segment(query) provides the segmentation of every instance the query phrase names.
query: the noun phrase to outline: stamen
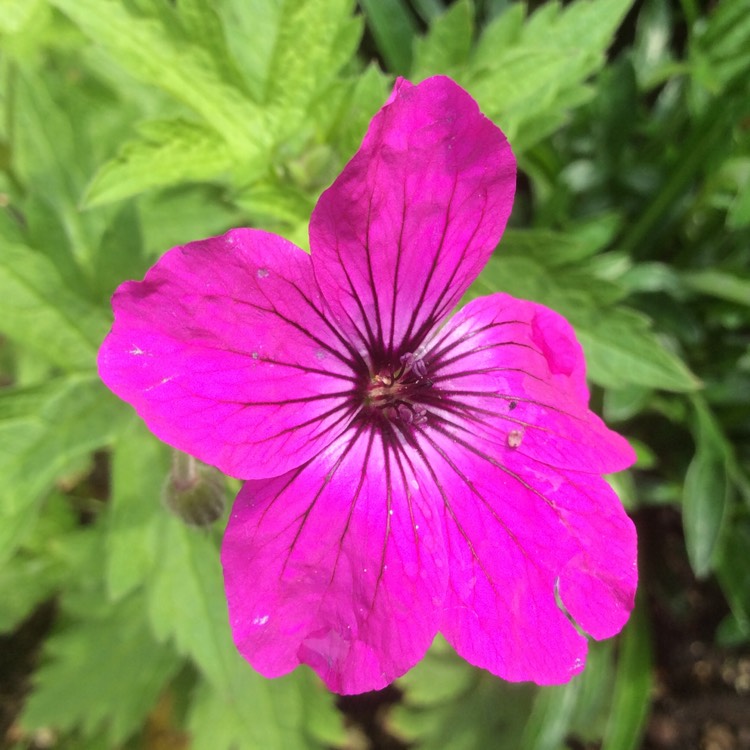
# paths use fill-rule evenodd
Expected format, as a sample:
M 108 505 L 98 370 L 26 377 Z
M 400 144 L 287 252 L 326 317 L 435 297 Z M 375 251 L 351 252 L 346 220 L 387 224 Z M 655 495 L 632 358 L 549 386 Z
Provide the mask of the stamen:
M 395 366 L 382 368 L 379 372 L 371 375 L 362 392 L 362 405 L 370 414 L 382 417 L 389 421 L 399 422 L 405 425 L 418 425 L 427 421 L 427 409 L 423 402 L 427 393 L 432 386 L 432 381 L 427 378 L 427 366 L 424 360 L 424 348 L 415 352 L 402 355 Z

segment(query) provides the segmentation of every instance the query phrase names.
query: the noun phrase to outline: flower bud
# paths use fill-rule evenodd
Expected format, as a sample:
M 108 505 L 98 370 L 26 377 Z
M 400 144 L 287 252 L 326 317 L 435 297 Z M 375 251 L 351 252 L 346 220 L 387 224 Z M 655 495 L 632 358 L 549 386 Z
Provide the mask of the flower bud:
M 187 454 L 175 451 L 173 455 L 172 468 L 165 484 L 163 492 L 163 499 L 167 508 L 187 525 L 201 527 L 210 525 L 222 515 L 225 507 L 226 490 L 223 477 L 217 469 L 201 463 Z

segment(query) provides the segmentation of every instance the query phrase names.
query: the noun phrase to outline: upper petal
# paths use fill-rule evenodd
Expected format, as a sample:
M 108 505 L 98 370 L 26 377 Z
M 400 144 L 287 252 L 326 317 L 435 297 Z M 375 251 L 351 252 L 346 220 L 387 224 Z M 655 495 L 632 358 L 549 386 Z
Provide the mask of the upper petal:
M 481 114 L 475 101 L 449 78 L 435 77 L 416 86 L 399 79 L 389 102 L 373 119 L 360 149 L 329 189 L 323 193 L 311 218 L 310 237 L 315 275 L 341 327 L 349 332 L 360 348 L 376 356 L 416 350 L 426 333 L 449 312 L 485 264 L 500 238 L 510 213 L 515 189 L 515 160 L 503 132 Z
M 348 397 L 355 384 L 354 368 L 358 357 L 325 314 L 307 254 L 282 238 L 255 230 L 235 230 L 225 235 L 171 249 L 151 268 L 142 282 L 125 282 L 113 296 L 115 322 L 98 355 L 99 373 L 106 384 L 120 397 L 132 404 L 154 433 L 164 441 L 232 475 L 244 478 L 275 476 L 303 463 L 333 441 L 345 428 L 351 417 Z
M 309 464 L 274 480 L 246 482 L 236 501 L 223 541 L 222 558 L 231 625 L 236 644 L 250 664 L 266 677 L 280 676 L 301 664 L 309 664 L 333 691 L 355 693 L 381 688 L 413 666 L 425 653 L 437 631 L 447 578 L 441 523 L 434 509 L 434 491 L 418 458 L 407 455 L 393 436 L 361 426 L 352 428 Z

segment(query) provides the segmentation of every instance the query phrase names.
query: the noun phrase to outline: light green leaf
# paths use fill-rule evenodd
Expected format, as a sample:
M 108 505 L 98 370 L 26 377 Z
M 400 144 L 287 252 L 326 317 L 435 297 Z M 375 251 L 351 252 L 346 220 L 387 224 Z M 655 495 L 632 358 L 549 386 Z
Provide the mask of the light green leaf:
M 568 107 L 586 100 L 591 95 L 584 82 L 604 64 L 606 51 L 617 28 L 632 4 L 632 0 L 578 0 L 562 9 L 558 3 L 545 3 L 522 25 L 523 9 L 514 4 L 487 27 L 477 47 L 468 72 L 463 80 L 486 114 L 501 124 L 517 152 L 525 150 L 545 134 L 551 132 L 566 120 Z M 535 126 L 534 132 L 525 130 L 528 124 Z
M 44 652 L 45 662 L 34 677 L 34 689 L 24 709 L 21 722 L 26 729 L 51 727 L 59 731 L 68 731 L 78 728 L 86 735 L 94 735 L 104 730 L 111 746 L 117 745 L 139 728 L 167 682 L 181 664 L 171 649 L 154 642 L 144 616 L 143 601 L 135 596 L 109 607 L 104 616 L 92 617 L 83 622 L 68 625 L 47 641 Z
M 27 24 L 39 7 L 41 0 L 0 0 L 0 32 L 7 33 L 17 33 Z
M 696 451 L 685 476 L 682 512 L 686 548 L 692 569 L 698 578 L 706 577 L 712 570 L 723 520 L 730 504 L 733 486 L 730 476 L 730 459 L 728 446 L 716 419 L 702 401 L 696 398 L 692 400 L 696 411 L 696 421 L 694 431 Z
M 0 255 L 0 328 L 8 337 L 64 370 L 91 369 L 94 365 L 96 351 L 108 328 L 108 322 L 103 312 L 72 292 L 62 281 L 50 260 L 40 253 L 20 244 L 5 244 Z
M 165 512 L 161 500 L 162 491 L 169 469 L 170 449 L 150 435 L 140 420 L 133 420 L 129 429 L 120 436 L 113 451 L 111 498 L 107 515 L 106 578 L 108 593 L 114 599 L 119 599 L 143 584 L 154 571 L 161 547 L 160 533 L 162 516 Z
M 238 748 L 282 748 L 286 750 L 312 750 L 316 748 L 343 746 L 345 738 L 340 715 L 335 709 L 333 697 L 313 674 L 306 669 L 297 670 L 294 674 L 272 680 L 266 680 L 243 665 L 234 682 L 235 686 L 231 694 L 220 693 L 204 682 L 196 692 L 188 722 L 192 750 L 234 750 Z
M 214 688 L 230 694 L 240 658 L 230 637 L 218 550 L 204 531 L 188 527 L 175 518 L 163 513 L 158 534 L 160 554 L 154 571 L 148 581 L 148 606 L 151 625 L 159 640 L 172 639 L 178 650 L 192 659 Z
M 420 80 L 436 73 L 451 74 L 459 70 L 467 63 L 472 46 L 474 30 L 474 7 L 471 0 L 458 0 L 433 22 L 427 35 L 415 40 L 414 49 L 415 58 L 412 73 L 412 79 Z
M 48 248 L 49 237 L 43 236 L 39 248 L 51 257 L 69 256 L 85 268 L 104 229 L 107 216 L 94 212 L 82 214 L 78 205 L 82 189 L 87 177 L 86 171 L 91 155 L 84 142 L 86 135 L 75 117 L 83 115 L 79 108 L 81 103 L 66 91 L 62 77 L 49 73 L 43 76 L 27 66 L 19 69 L 18 74 L 14 79 L 13 137 L 12 144 L 13 167 L 35 199 L 54 210 L 66 240 L 63 247 Z
M 207 681 L 198 691 L 189 721 L 195 750 L 230 750 L 236 746 L 294 748 L 316 747 L 323 742 L 342 740 L 331 698 L 316 679 L 302 671 L 281 680 L 268 681 L 253 672 L 237 651 L 230 634 L 218 550 L 204 531 L 188 528 L 175 518 L 162 515 L 158 539 L 160 554 L 148 584 L 148 612 L 152 627 L 159 640 L 172 639 L 179 651 L 192 659 Z
M 235 87 L 224 79 L 215 62 L 204 49 L 196 45 L 179 44 L 157 19 L 133 15 L 117 0 L 50 0 L 67 15 L 97 44 L 102 45 L 115 60 L 137 78 L 166 92 L 195 111 L 226 140 L 235 156 L 244 162 L 267 161 L 273 130 L 267 116 Z
M 3 478 L 0 488 L 0 559 L 4 559 L 23 542 L 36 520 L 38 501 L 60 475 L 74 463 L 88 456 L 90 452 L 110 442 L 123 426 L 129 415 L 125 406 L 107 391 L 94 375 L 62 377 L 40 386 L 0 390 L 0 474 Z
M 215 63 L 223 79 L 236 85 L 244 91 L 245 86 L 228 46 L 217 4 L 211 0 L 180 0 L 175 9 L 189 40 L 204 47 Z
M 166 121 L 153 121 L 139 126 L 141 138 L 124 144 L 116 158 L 108 162 L 99 170 L 86 190 L 84 202 L 89 207 L 120 200 L 156 187 L 164 187 L 194 181 L 210 181 L 230 171 L 234 163 L 232 153 L 224 140 L 214 132 L 198 124 L 179 119 Z
M 276 42 L 269 71 L 266 95 L 269 106 L 281 113 L 279 124 L 282 133 L 295 134 L 300 125 L 310 127 L 303 119 L 312 101 L 328 87 L 336 74 L 355 53 L 362 31 L 361 19 L 351 17 L 353 0 L 294 0 L 283 4 L 283 12 L 279 19 Z

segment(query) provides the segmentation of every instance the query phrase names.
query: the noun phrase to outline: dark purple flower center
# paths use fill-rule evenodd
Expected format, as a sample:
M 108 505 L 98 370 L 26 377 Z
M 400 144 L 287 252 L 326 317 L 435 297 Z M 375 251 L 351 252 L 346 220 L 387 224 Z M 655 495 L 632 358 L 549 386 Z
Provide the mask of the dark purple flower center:
M 428 376 L 426 364 L 419 354 L 407 353 L 401 357 L 397 365 L 381 367 L 377 373 L 369 373 L 361 391 L 363 410 L 367 416 L 410 424 L 420 424 L 426 421 L 427 411 L 424 402 L 433 385 Z

